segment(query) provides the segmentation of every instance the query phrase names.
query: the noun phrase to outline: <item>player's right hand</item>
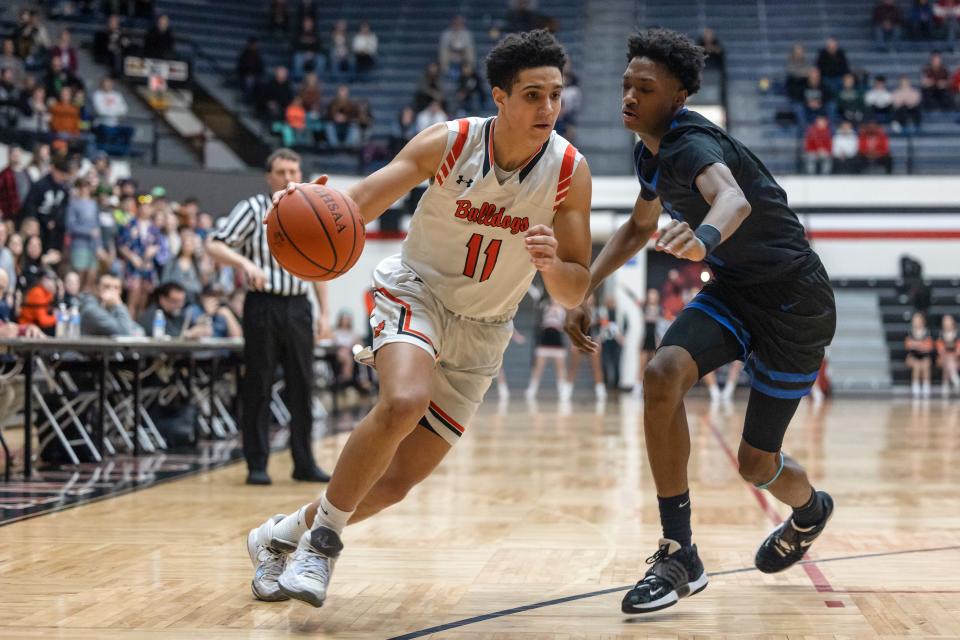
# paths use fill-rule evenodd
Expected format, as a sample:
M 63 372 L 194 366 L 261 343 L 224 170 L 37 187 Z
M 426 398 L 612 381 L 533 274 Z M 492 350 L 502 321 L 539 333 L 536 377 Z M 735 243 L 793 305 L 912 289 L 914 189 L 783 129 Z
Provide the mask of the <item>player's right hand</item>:
M 325 185 L 328 181 L 329 177 L 325 173 L 311 183 L 299 183 L 290 182 L 285 189 L 277 191 L 272 194 L 272 203 L 273 207 L 276 207 L 282 197 L 287 194 L 295 191 L 297 187 L 303 184 L 308 184 Z M 266 224 L 266 215 L 262 223 Z
M 251 261 L 244 262 L 244 273 L 251 289 L 257 291 L 261 291 L 265 287 L 266 279 L 265 272 Z
M 598 351 L 600 345 L 589 337 L 589 330 L 592 319 L 592 313 L 589 307 L 585 305 L 581 305 L 567 311 L 565 323 L 565 330 L 570 339 L 573 346 L 586 353 L 593 353 Z

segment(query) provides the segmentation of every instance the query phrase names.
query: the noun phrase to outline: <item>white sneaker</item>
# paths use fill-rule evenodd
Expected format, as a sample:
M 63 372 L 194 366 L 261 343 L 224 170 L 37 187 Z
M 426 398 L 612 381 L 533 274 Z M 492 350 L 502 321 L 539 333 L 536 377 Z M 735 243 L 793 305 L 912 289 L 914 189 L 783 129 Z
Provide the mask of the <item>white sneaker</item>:
M 607 391 L 603 383 L 596 383 L 595 386 L 595 395 L 597 400 L 600 401 L 606 400 L 607 396 Z
M 922 389 L 922 393 L 923 397 L 928 398 L 931 396 L 931 386 L 930 382 L 924 382 L 923 385 Z
M 735 393 L 736 385 L 726 384 L 723 389 L 722 394 L 722 400 L 725 402 L 732 402 Z
M 573 383 L 568 382 L 558 383 L 558 395 L 561 402 L 569 401 L 572 397 L 572 394 L 574 386 Z
M 500 401 L 505 401 L 509 400 L 510 394 L 509 387 L 505 384 L 498 384 L 498 397 Z
M 525 400 L 531 401 L 535 399 L 537 394 L 537 387 L 532 386 L 528 386 L 528 387 L 525 391 Z
M 911 382 L 911 393 L 914 398 L 920 397 L 921 393 L 921 387 L 919 382 Z
M 284 570 L 278 581 L 280 591 L 290 597 L 320 608 L 324 603 L 335 562 L 343 548 L 339 535 L 330 528 L 321 526 L 302 535 L 295 552 L 289 557 Z
M 255 570 L 251 585 L 253 595 L 258 599 L 264 601 L 282 601 L 290 599 L 278 589 L 278 578 L 283 571 L 288 554 L 270 545 L 274 526 L 284 518 L 285 514 L 277 514 L 258 527 L 249 532 L 247 542 L 247 550 Z

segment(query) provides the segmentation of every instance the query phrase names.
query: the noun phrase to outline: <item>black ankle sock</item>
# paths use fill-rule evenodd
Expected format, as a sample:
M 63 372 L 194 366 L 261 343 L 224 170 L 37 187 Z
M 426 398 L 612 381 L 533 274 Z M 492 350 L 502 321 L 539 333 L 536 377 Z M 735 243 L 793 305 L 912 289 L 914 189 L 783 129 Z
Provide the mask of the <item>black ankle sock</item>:
M 663 533 L 663 537 L 677 541 L 682 546 L 691 546 L 692 534 L 690 520 L 691 514 L 689 490 L 681 494 L 673 497 L 663 498 L 658 496 L 659 510 Z
M 809 527 L 817 524 L 823 519 L 824 513 L 824 507 L 823 502 L 819 494 L 814 489 L 807 503 L 800 507 L 793 509 L 793 519 L 795 524 L 800 527 Z

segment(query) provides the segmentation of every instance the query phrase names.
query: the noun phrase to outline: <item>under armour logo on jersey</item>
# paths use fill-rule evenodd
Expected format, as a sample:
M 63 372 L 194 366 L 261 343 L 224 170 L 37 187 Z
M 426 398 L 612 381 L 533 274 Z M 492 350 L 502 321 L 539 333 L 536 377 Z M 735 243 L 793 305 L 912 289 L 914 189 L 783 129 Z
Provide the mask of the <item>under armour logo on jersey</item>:
M 459 175 L 458 179 L 455 183 L 460 184 L 466 183 L 467 188 L 471 187 L 472 183 L 474 180 L 473 179 L 465 180 L 463 175 Z

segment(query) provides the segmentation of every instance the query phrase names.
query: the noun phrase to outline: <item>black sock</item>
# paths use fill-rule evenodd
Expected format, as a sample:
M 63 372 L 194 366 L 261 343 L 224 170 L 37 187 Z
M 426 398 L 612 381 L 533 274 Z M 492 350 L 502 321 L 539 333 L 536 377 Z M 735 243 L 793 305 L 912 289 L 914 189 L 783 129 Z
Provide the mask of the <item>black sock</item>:
M 663 537 L 676 541 L 682 546 L 691 546 L 692 534 L 690 520 L 691 514 L 689 490 L 681 494 L 673 497 L 663 498 L 658 496 L 659 510 L 663 533 Z
M 793 509 L 793 519 L 795 524 L 800 527 L 806 528 L 817 524 L 823 519 L 824 513 L 824 507 L 823 502 L 819 494 L 814 489 L 807 503 L 800 507 Z

